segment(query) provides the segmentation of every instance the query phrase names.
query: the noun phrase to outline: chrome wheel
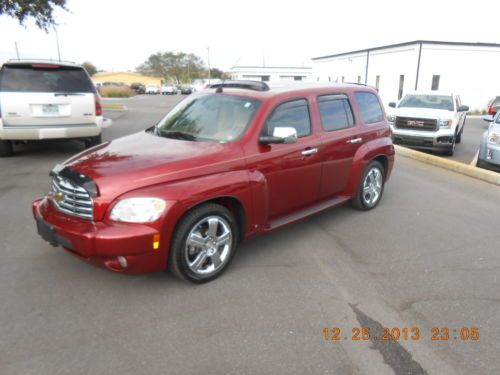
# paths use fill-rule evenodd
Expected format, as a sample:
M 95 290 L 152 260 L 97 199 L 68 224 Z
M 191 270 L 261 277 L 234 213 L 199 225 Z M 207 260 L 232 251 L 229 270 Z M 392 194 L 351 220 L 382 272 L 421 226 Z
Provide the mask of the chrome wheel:
M 208 216 L 196 223 L 189 232 L 186 239 L 185 250 L 185 255 L 186 263 L 191 272 L 203 276 L 208 276 L 216 272 L 224 266 L 230 258 L 230 254 L 232 249 L 233 235 L 230 225 L 225 219 L 219 216 Z
M 380 198 L 382 192 L 383 186 L 383 178 L 382 173 L 380 169 L 376 167 L 372 167 L 366 175 L 363 184 L 363 188 L 362 195 L 363 203 L 368 207 L 374 207 Z

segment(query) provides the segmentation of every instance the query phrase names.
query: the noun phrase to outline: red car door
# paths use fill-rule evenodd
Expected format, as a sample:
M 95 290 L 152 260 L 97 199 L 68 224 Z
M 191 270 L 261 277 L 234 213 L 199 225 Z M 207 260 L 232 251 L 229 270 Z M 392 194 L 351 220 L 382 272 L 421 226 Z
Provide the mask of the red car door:
M 355 126 L 355 121 L 350 101 L 348 96 L 344 94 L 334 94 L 330 95 L 322 95 L 317 97 L 317 107 L 322 128 L 321 137 L 322 145 L 323 171 L 319 199 L 324 199 L 342 193 L 346 187 L 352 167 L 353 159 L 356 152 L 363 142 L 363 138 L 360 134 L 359 128 Z
M 268 194 L 268 219 L 270 220 L 307 206 L 317 201 L 321 175 L 320 135 L 313 132 L 308 102 L 305 98 L 282 103 L 276 106 L 265 122 L 261 135 L 272 135 L 275 127 L 292 127 L 296 129 L 298 136 L 297 142 L 293 144 L 277 144 L 267 145 L 259 144 L 257 153 L 246 160 L 250 168 L 258 170 L 265 176 Z

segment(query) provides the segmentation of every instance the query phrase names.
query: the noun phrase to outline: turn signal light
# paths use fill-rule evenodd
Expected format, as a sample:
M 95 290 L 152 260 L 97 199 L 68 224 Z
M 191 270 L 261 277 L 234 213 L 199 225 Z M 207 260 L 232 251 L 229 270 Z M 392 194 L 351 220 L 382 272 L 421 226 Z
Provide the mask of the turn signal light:
M 153 250 L 155 250 L 159 249 L 160 239 L 160 234 L 154 234 L 153 237 Z

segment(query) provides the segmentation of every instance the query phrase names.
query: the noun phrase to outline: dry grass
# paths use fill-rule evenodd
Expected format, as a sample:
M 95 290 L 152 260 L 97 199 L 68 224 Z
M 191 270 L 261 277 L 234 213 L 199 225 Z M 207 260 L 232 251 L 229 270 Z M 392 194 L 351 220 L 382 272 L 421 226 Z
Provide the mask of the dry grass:
M 105 87 L 100 87 L 99 90 L 101 96 L 104 97 L 130 97 L 136 95 L 134 91 L 128 87 L 122 87 L 109 86 Z

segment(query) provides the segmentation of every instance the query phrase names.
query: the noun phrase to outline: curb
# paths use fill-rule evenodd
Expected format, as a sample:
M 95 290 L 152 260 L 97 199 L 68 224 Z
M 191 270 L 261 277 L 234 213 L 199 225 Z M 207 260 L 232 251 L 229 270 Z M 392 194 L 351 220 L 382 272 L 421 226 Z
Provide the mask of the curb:
M 455 161 L 428 154 L 403 147 L 402 146 L 394 145 L 396 151 L 396 155 L 405 157 L 416 160 L 458 173 L 499 186 L 500 186 L 500 173 L 498 173 Z

